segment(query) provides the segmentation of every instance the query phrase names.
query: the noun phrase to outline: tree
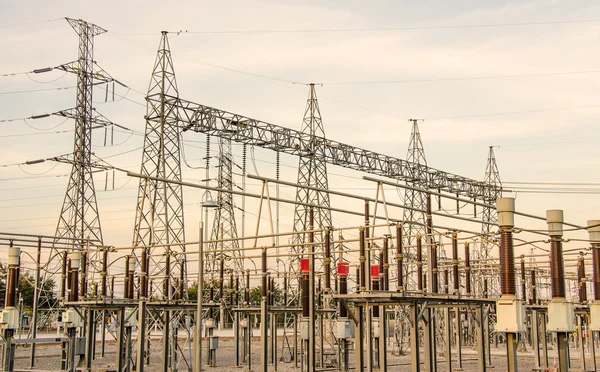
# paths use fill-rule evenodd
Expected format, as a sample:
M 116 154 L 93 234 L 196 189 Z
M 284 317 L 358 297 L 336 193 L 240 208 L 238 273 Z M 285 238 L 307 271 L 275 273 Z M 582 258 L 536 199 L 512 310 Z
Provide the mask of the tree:
M 26 272 L 21 274 L 18 283 L 18 293 L 20 294 L 24 307 L 32 308 L 33 306 L 35 291 L 35 279 L 30 272 Z M 43 301 L 43 303 L 47 306 L 52 303 L 55 298 L 54 288 L 56 283 L 51 279 L 47 279 L 42 285 L 40 296 L 40 298 L 43 298 L 48 301 Z M 40 301 L 41 306 L 42 305 L 42 301 Z
M 258 286 L 250 289 L 250 305 L 260 305 L 262 297 L 262 286 Z M 278 283 L 275 283 L 275 287 L 273 292 L 274 298 L 274 306 L 280 306 L 285 305 L 283 302 L 283 290 L 280 288 Z

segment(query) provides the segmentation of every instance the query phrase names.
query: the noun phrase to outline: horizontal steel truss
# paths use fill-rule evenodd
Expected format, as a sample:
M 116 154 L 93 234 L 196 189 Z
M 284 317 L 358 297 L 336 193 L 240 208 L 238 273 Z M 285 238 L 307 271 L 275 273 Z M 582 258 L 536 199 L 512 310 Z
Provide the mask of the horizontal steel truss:
M 175 97 L 167 97 L 166 100 L 177 109 L 178 123 L 182 123 L 182 130 L 200 132 L 227 138 L 237 142 L 265 148 L 298 156 L 314 156 L 321 160 L 334 165 L 409 182 L 419 181 L 427 187 L 482 200 L 486 195 L 490 195 L 489 188 L 497 188 L 483 182 L 438 170 L 422 165 L 414 164 L 401 159 L 392 157 L 338 142 L 324 137 L 303 135 L 300 131 L 290 129 L 242 116 Z

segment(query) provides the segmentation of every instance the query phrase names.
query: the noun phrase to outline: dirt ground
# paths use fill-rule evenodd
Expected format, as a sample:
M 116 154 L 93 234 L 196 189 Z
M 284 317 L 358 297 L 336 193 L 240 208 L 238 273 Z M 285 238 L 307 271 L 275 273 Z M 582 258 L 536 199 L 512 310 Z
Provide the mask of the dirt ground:
M 36 358 L 33 370 L 60 371 L 60 344 L 39 344 L 36 350 Z M 204 367 L 203 370 L 224 371 L 242 371 L 247 370 L 247 365 L 236 368 L 234 356 L 234 344 L 232 339 L 220 339 L 217 354 L 217 368 Z M 97 357 L 92 364 L 92 370 L 99 371 L 116 371 L 116 346 L 114 340 L 107 343 L 104 357 L 100 357 L 100 343 L 97 344 Z M 410 371 L 410 354 L 398 356 L 388 353 L 387 360 L 390 371 Z M 463 360 L 462 371 L 477 371 L 477 351 L 471 346 L 462 346 Z M 16 351 L 15 364 L 15 370 L 30 371 L 29 367 L 30 347 L 19 345 Z M 144 369 L 149 372 L 162 372 L 162 357 L 159 342 L 153 342 L 151 353 L 151 363 Z M 506 371 L 506 360 L 505 347 L 501 345 L 497 349 L 492 346 L 492 371 Z M 532 351 L 528 347 L 526 351 L 518 352 L 518 367 L 520 371 L 532 371 L 535 363 Z M 260 366 L 260 343 L 258 339 L 254 339 L 252 345 L 252 370 L 258 370 Z M 188 372 L 188 365 L 190 348 L 187 342 L 183 341 L 179 345 L 184 352 L 185 362 L 180 354 L 180 360 L 178 370 Z M 575 370 L 581 369 L 580 354 L 577 349 L 571 348 L 571 368 Z M 277 367 L 277 371 L 300 371 L 300 365 L 296 368 L 293 361 L 286 363 L 279 361 Z M 444 355 L 438 354 L 438 370 L 443 371 L 447 370 Z M 554 370 L 557 361 L 553 350 L 550 350 L 550 370 Z M 355 357 L 353 351 L 350 355 L 350 368 L 354 369 Z M 590 355 L 587 353 L 587 370 L 592 370 Z M 455 371 L 458 365 L 454 358 L 452 367 Z M 278 356 L 281 357 L 281 339 L 279 345 Z M 203 360 L 206 360 L 206 347 L 203 351 Z M 268 371 L 275 371 L 274 366 L 270 365 Z M 424 370 L 423 364 L 420 369 Z

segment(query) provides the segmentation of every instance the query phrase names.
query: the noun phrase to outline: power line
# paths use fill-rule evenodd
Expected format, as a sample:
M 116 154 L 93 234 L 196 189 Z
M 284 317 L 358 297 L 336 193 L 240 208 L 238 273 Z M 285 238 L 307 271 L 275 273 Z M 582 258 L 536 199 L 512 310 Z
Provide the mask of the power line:
M 481 28 L 514 27 L 530 26 L 570 24 L 599 23 L 600 19 L 588 19 L 586 20 L 566 20 L 552 21 L 530 22 L 518 22 L 487 24 L 453 25 L 412 26 L 398 27 L 382 27 L 360 28 L 342 28 L 320 29 L 284 29 L 242 30 L 216 30 L 194 31 L 183 30 L 175 31 L 170 31 L 178 36 L 188 34 L 209 34 L 213 35 L 218 34 L 222 35 L 233 34 L 264 34 L 275 33 L 279 34 L 292 33 L 331 33 L 354 32 L 369 32 L 392 31 L 432 30 L 464 29 Z M 158 33 L 119 33 L 113 32 L 113 34 L 127 36 L 156 36 Z
M 600 186 L 600 183 L 590 183 L 568 182 L 537 182 L 517 181 L 504 181 L 501 183 L 506 184 L 511 184 L 532 185 L 554 185 L 575 186 Z
M 508 75 L 497 75 L 479 76 L 467 77 L 445 78 L 416 79 L 400 80 L 359 81 L 337 82 L 323 82 L 322 85 L 356 85 L 379 84 L 394 84 L 417 83 L 444 82 L 478 80 L 499 79 L 506 79 L 521 78 L 534 77 L 557 76 L 569 75 L 590 74 L 600 73 L 600 70 L 589 70 L 585 71 L 550 72 L 546 73 L 531 73 Z
M 0 95 L 18 94 L 25 93 L 39 92 L 57 90 L 57 91 L 70 89 L 75 88 L 77 87 L 75 86 L 66 86 L 68 87 L 48 88 L 40 89 L 28 90 L 14 91 L 4 92 L 0 92 Z
M 32 22 L 16 24 L 10 25 L 0 26 L 0 29 L 5 29 L 17 27 L 27 26 L 37 24 L 48 23 L 56 21 L 62 21 L 66 18 L 62 17 L 61 18 L 57 18 L 41 21 Z
M 485 117 L 496 116 L 513 115 L 533 113 L 537 113 L 559 111 L 574 110 L 579 109 L 600 108 L 600 105 L 588 105 L 586 106 L 579 106 L 558 108 L 529 110 L 508 112 L 498 112 L 494 113 L 482 114 L 467 115 L 447 117 L 427 118 L 423 119 L 428 121 L 437 120 L 442 120 L 457 119 L 470 118 Z

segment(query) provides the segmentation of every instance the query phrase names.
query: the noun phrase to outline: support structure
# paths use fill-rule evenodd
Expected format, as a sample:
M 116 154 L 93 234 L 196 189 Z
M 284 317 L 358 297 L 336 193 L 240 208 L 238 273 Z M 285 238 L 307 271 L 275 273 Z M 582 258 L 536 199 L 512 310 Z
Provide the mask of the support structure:
M 306 108 L 300 133 L 301 147 L 299 151 L 298 185 L 328 190 L 328 183 L 326 161 L 318 154 L 321 150 L 320 143 L 325 135 L 315 88 L 315 84 L 310 84 Z M 298 187 L 295 201 L 299 202 L 295 206 L 293 227 L 295 232 L 305 231 L 309 230 L 309 208 L 306 204 L 323 207 L 314 209 L 314 229 L 324 229 L 332 225 L 329 196 L 328 192 Z M 294 239 L 294 243 L 301 245 L 308 240 L 303 234 L 298 234 Z M 316 241 L 323 242 L 323 234 L 316 234 Z M 297 253 L 301 254 L 304 247 L 296 247 Z M 297 260 L 291 263 L 291 267 L 297 267 Z
M 404 205 L 409 208 L 404 209 L 403 214 L 403 220 L 406 221 L 403 225 L 403 246 L 408 247 L 415 244 L 415 236 L 424 234 L 427 221 L 427 214 L 424 212 L 427 208 L 427 195 L 426 191 L 429 187 L 426 173 L 427 171 L 427 163 L 418 125 L 418 119 L 409 119 L 412 124 L 411 135 L 407 156 L 407 160 L 411 174 L 410 178 L 406 180 L 406 184 L 414 188 L 422 189 L 423 191 L 410 188 L 405 188 L 404 199 Z M 402 252 L 409 261 L 415 257 L 414 249 L 406 248 L 408 252 Z M 414 279 L 409 281 L 409 272 L 404 273 L 408 276 L 404 281 L 407 286 L 414 285 Z M 418 211 L 410 208 L 414 208 L 421 211 Z
M 146 99 L 147 103 L 146 126 L 140 174 L 163 177 L 173 180 L 181 180 L 180 143 L 180 129 L 176 103 L 178 96 L 178 91 L 167 33 L 163 31 Z M 140 179 L 135 220 L 133 246 L 138 247 L 185 242 L 182 186 L 177 184 L 147 179 Z M 186 267 L 182 262 L 186 256 L 176 254 L 185 252 L 185 246 L 171 246 L 167 248 L 163 256 L 155 249 L 151 249 L 149 253 L 150 261 L 149 276 L 164 278 L 162 297 L 168 300 L 187 297 L 184 284 L 184 293 L 178 293 L 181 286 L 175 284 L 180 280 L 179 270 Z M 174 260 L 167 259 L 173 254 Z M 150 290 L 149 297 L 154 294 Z

